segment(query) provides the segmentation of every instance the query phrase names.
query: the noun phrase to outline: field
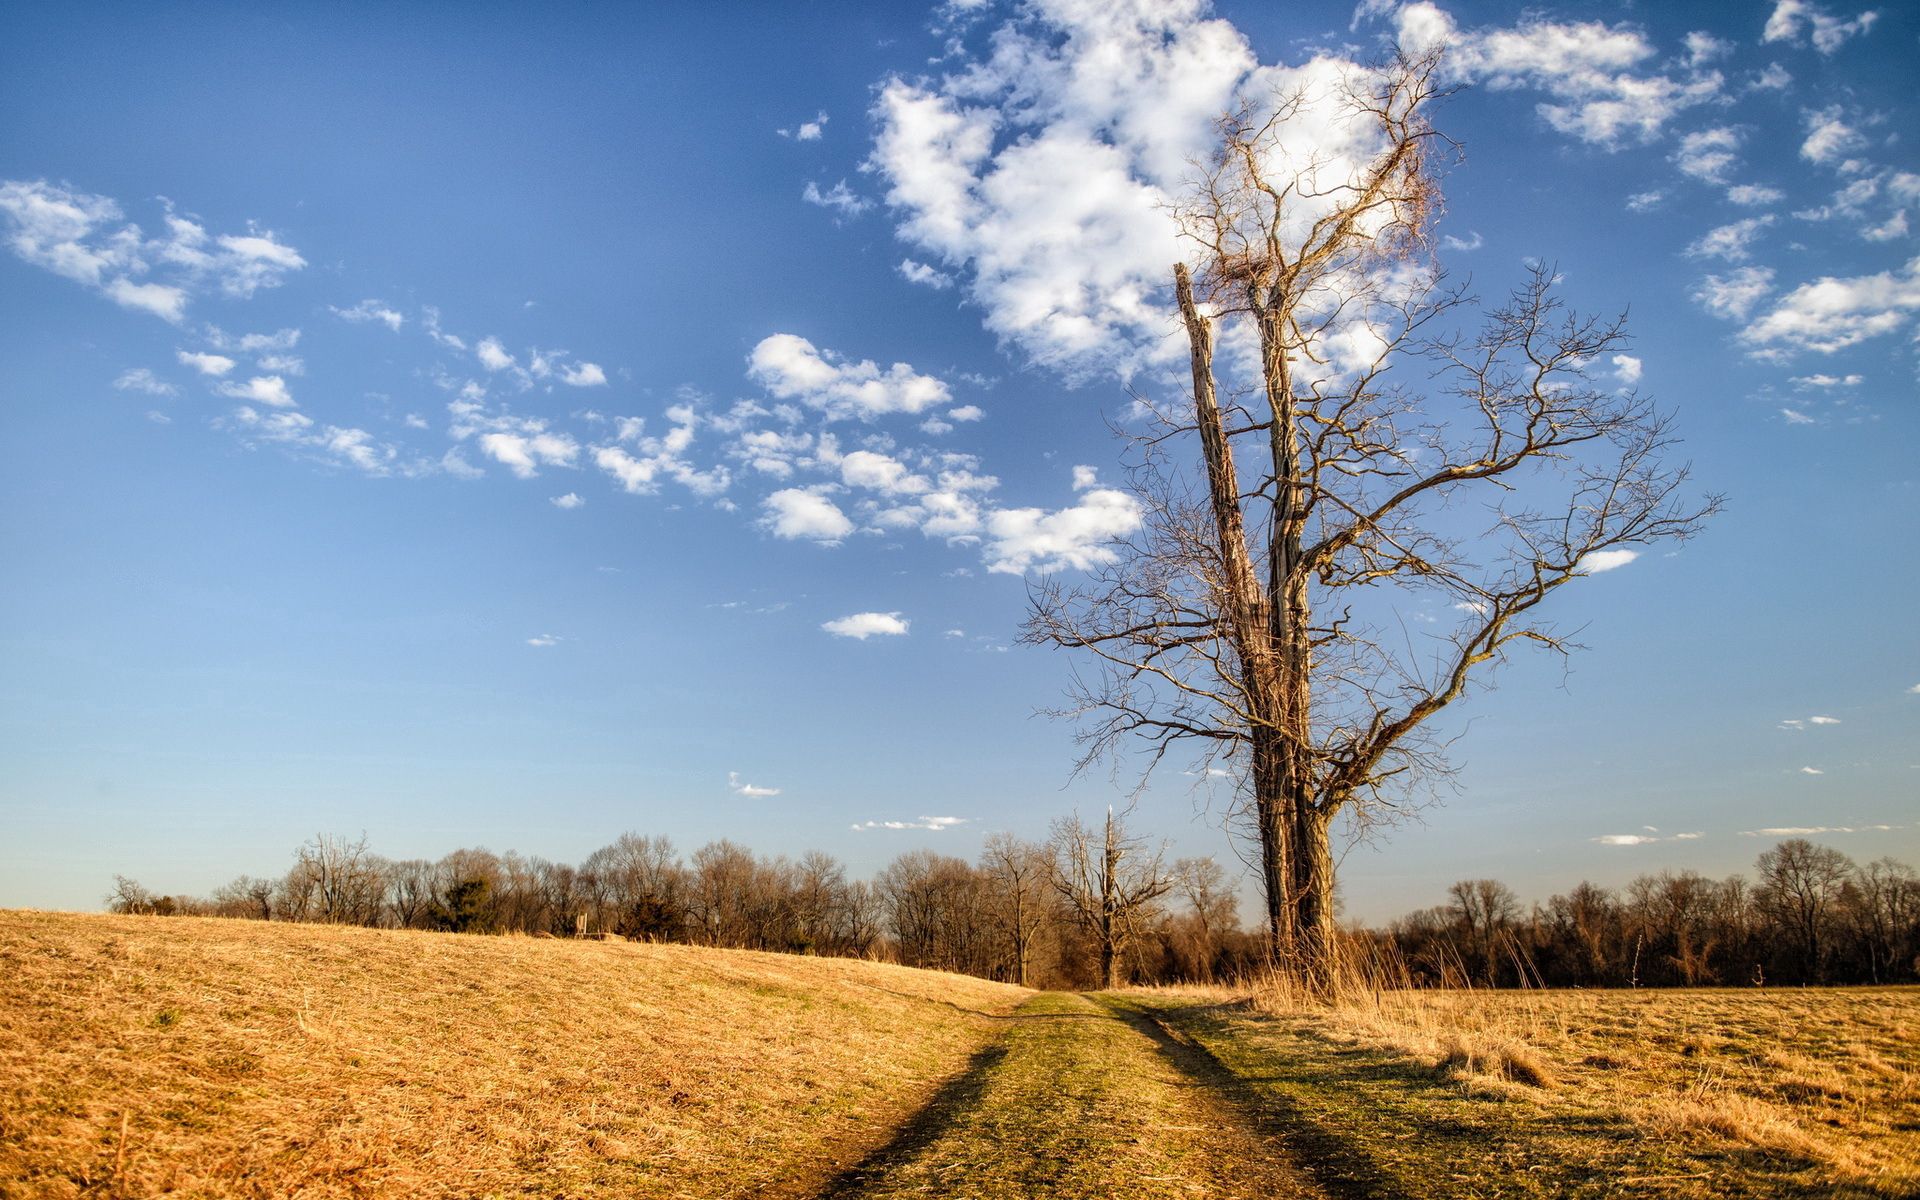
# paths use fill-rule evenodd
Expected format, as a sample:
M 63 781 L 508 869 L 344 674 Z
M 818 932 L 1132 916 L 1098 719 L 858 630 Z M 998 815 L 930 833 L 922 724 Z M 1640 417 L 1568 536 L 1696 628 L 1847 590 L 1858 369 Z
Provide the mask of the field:
M 1375 993 L 1329 1007 L 1273 994 L 1199 990 L 1045 993 L 886 965 L 667 946 L 459 936 L 210 920 L 0 912 L 0 1196 L 859 1196 L 1068 1197 L 1911 1196 L 1920 1193 L 1920 991 L 1901 989 L 1576 993 Z

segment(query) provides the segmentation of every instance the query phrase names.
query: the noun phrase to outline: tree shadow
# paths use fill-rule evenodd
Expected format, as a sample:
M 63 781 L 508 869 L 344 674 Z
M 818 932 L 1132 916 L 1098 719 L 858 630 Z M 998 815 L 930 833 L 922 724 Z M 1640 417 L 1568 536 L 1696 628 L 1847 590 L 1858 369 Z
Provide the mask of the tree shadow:
M 962 1071 L 942 1084 L 919 1110 L 906 1120 L 886 1143 L 831 1179 L 817 1194 L 822 1198 L 854 1196 L 913 1158 L 952 1129 L 960 1115 L 977 1106 L 985 1094 L 991 1072 L 1009 1054 L 1005 1043 L 995 1043 L 975 1052 Z M 1007 1019 L 1034 1019 L 1035 1015 L 1015 1014 L 1007 1014 Z

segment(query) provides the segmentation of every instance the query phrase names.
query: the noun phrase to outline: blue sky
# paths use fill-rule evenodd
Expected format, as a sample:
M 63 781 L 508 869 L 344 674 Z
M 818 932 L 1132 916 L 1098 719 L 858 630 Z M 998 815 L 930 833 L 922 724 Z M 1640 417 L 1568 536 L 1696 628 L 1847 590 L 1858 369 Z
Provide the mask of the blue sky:
M 838 854 L 862 875 L 918 845 L 971 857 L 994 829 L 1043 838 L 1050 818 L 1120 797 L 1134 764 L 1071 779 L 1072 727 L 1032 715 L 1061 697 L 1072 662 L 1013 642 L 1032 580 L 1089 566 L 1132 516 L 1118 483 L 1129 392 L 1177 395 L 1184 369 L 1163 291 L 1177 245 L 1160 209 L 1224 103 L 1310 61 L 1444 37 L 1460 89 L 1437 118 L 1465 152 L 1448 177 L 1441 260 L 1496 297 L 1545 257 L 1581 308 L 1631 311 L 1634 348 L 1602 369 L 1673 407 L 1702 488 L 1728 495 L 1727 511 L 1676 554 L 1658 548 L 1561 593 L 1558 616 L 1590 649 L 1571 662 L 1520 659 L 1451 719 L 1462 773 L 1444 805 L 1345 859 L 1347 910 L 1374 919 L 1438 901 L 1452 879 L 1496 875 L 1529 896 L 1667 867 L 1740 871 L 1783 830 L 1806 830 L 1855 856 L 1920 860 L 1920 639 L 1914 634 L 1920 183 L 1911 79 L 1920 33 L 1915 13 L 1780 0 L 1718 5 L 1128 5 L 1060 2 L 1021 7 L 795 6 L 5 6 L 0 77 L 0 425 L 12 454 L 0 485 L 0 905 L 93 908 L 113 873 L 200 893 L 241 872 L 274 873 L 312 832 L 361 832 L 395 858 L 478 844 L 573 861 L 625 830 Z M 1138 819 L 1184 852 L 1229 854 L 1205 786 L 1174 768 L 1154 778 Z

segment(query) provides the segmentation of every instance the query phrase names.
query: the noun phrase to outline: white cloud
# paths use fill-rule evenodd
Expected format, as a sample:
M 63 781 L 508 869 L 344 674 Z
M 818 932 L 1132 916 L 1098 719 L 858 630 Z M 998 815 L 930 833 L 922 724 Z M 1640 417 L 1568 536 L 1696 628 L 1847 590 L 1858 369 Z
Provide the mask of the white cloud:
M 1825 774 L 1824 770 L 1809 766 L 1804 766 L 1799 769 L 1799 773 L 1811 776 L 1817 776 Z
M 124 307 L 147 311 L 177 325 L 184 319 L 188 298 L 186 291 L 179 287 L 154 283 L 135 284 L 124 278 L 116 278 L 107 283 L 103 290 L 108 297 Z
M 1837 376 L 1825 374 L 1815 374 L 1807 376 L 1792 377 L 1790 381 L 1799 390 L 1817 389 L 1826 390 L 1844 387 L 1849 388 L 1857 386 L 1863 382 L 1864 376 L 1857 374 L 1850 374 L 1843 376 Z
M 320 424 L 302 413 L 285 409 L 263 413 L 249 405 L 240 405 L 229 417 L 216 422 L 217 426 L 229 430 L 245 444 L 272 443 L 330 464 L 349 466 L 370 475 L 381 476 L 390 474 L 398 461 L 398 450 L 394 446 L 380 442 L 364 429 Z
M 762 501 L 764 512 L 760 524 L 775 536 L 786 539 L 806 539 L 835 545 L 855 530 L 853 523 L 827 496 L 811 490 L 791 488 L 774 492 Z
M 1730 187 L 1726 194 L 1728 201 L 1737 205 L 1750 207 L 1776 203 L 1785 198 L 1783 192 L 1774 187 L 1762 185 L 1743 184 Z
M 1630 385 L 1638 382 L 1643 376 L 1643 361 L 1637 357 L 1625 354 L 1615 354 L 1610 360 L 1615 370 L 1615 375 L 1622 383 Z
M 872 201 L 853 192 L 844 179 L 824 191 L 816 183 L 809 181 L 803 189 L 802 197 L 807 203 L 837 211 L 845 217 L 857 216 L 874 206 Z
M 915 495 L 930 490 L 932 485 L 925 477 L 912 473 L 904 464 L 893 458 L 875 451 L 861 450 L 848 453 L 840 461 L 841 479 L 849 486 L 869 489 L 891 494 Z
M 366 299 L 347 309 L 330 306 L 330 311 L 345 320 L 356 323 L 377 322 L 384 324 L 392 331 L 399 333 L 406 319 L 403 314 L 374 299 Z
M 663 436 L 646 435 L 644 420 L 621 417 L 615 423 L 618 434 L 618 443 L 593 447 L 594 463 L 618 481 L 629 494 L 650 494 L 658 491 L 662 479 L 672 479 L 700 497 L 717 498 L 731 486 L 731 474 L 723 465 L 700 470 L 687 457 L 702 418 L 689 403 L 671 406 L 665 411 L 670 427 Z
M 1665 193 L 1657 189 L 1634 194 L 1628 197 L 1626 205 L 1630 211 L 1638 213 L 1648 212 L 1659 206 L 1665 200 Z
M 1711 61 L 1731 55 L 1734 48 L 1732 43 L 1715 37 L 1704 31 L 1694 31 L 1687 34 L 1684 41 L 1688 51 L 1688 66 L 1697 67 Z
M 1459 252 L 1469 252 L 1480 249 L 1484 244 L 1484 239 L 1479 232 L 1475 231 L 1470 233 L 1468 238 L 1464 239 L 1451 235 L 1447 235 L 1442 238 L 1441 245 L 1444 250 Z
M 204 375 L 216 377 L 223 376 L 233 370 L 236 365 L 235 359 L 214 353 L 178 351 L 175 356 L 181 364 L 192 368 Z
M 1782 91 L 1791 85 L 1793 76 L 1785 67 L 1778 63 L 1771 63 L 1754 77 L 1749 86 L 1754 91 Z
M 1808 718 L 1808 723 L 1813 726 L 1827 726 L 1836 725 L 1842 723 L 1840 719 L 1822 715 L 1816 715 Z
M 576 493 L 570 492 L 563 495 L 551 497 L 549 502 L 554 506 L 563 510 L 571 510 L 579 508 L 585 505 L 586 501 Z
M 1885 271 L 1870 275 L 1847 278 L 1825 277 L 1797 288 L 1780 299 L 1772 309 L 1741 331 L 1739 338 L 1763 357 L 1775 357 L 1804 349 L 1828 354 L 1871 338 L 1896 332 L 1905 326 L 1914 310 L 1920 308 L 1920 257 L 1910 261 L 1902 271 Z
M 1834 17 L 1819 5 L 1808 0 L 1778 0 L 1764 27 L 1762 41 L 1768 43 L 1783 41 L 1799 45 L 1803 31 L 1810 33 L 1813 46 L 1823 55 L 1831 55 L 1849 38 L 1867 33 L 1878 19 L 1878 11 L 1866 11 L 1849 20 Z
M 902 636 L 909 632 L 910 622 L 898 613 L 864 612 L 825 622 L 819 628 L 835 636 L 863 640 L 875 636 Z
M 823 137 L 824 127 L 830 119 L 828 114 L 823 110 L 818 112 L 814 120 L 802 123 L 795 129 L 781 128 L 776 131 L 779 136 L 799 141 L 816 141 Z
M 952 287 L 954 283 L 952 276 L 926 264 L 908 258 L 901 261 L 896 268 L 899 274 L 909 282 L 939 290 L 943 290 Z
M 458 336 L 443 331 L 440 324 L 440 311 L 431 305 L 422 308 L 422 326 L 433 341 L 449 349 L 464 352 L 467 348 L 466 342 Z
M 1766 215 L 1744 219 L 1714 228 L 1689 245 L 1685 252 L 1688 257 L 1705 258 L 1719 258 L 1729 262 L 1743 262 L 1750 257 L 1749 248 L 1760 232 L 1775 222 L 1775 216 Z
M 559 376 L 562 382 L 570 386 L 579 387 L 603 386 L 607 384 L 607 379 L 602 368 L 597 364 L 590 362 L 581 362 L 571 366 L 564 366 L 560 369 Z
M 1709 275 L 1693 290 L 1692 297 L 1712 315 L 1725 319 L 1744 320 L 1756 305 L 1772 291 L 1773 269 L 1761 267 L 1743 267 L 1725 276 Z
M 982 420 L 986 414 L 979 406 L 970 404 L 957 407 L 946 412 L 947 419 L 956 422 L 974 422 Z
M 514 367 L 515 357 L 508 353 L 497 338 L 489 337 L 482 340 L 475 348 L 476 356 L 485 369 L 492 373 Z
M 1075 486 L 1082 494 L 1074 506 L 1052 512 L 1036 508 L 1003 509 L 988 514 L 986 524 L 989 540 L 983 555 L 990 573 L 1024 574 L 1029 571 L 1052 572 L 1070 569 L 1085 570 L 1117 561 L 1111 543 L 1137 531 L 1143 522 L 1139 503 L 1125 492 L 1094 486 L 1090 468 L 1075 468 Z
M 37 180 L 0 182 L 0 214 L 8 228 L 5 244 L 23 260 L 96 290 L 125 307 L 150 312 L 176 324 L 183 321 L 192 292 L 216 283 L 227 294 L 246 298 L 260 288 L 278 285 L 286 274 L 306 266 L 305 259 L 270 232 L 250 227 L 248 234 L 210 238 L 203 226 L 166 208 L 164 234 L 151 238 L 136 224 L 127 221 L 114 200 Z
M 1807 114 L 1808 134 L 1801 147 L 1801 156 L 1815 163 L 1822 164 L 1831 162 L 1864 145 L 1864 138 L 1842 119 L 1842 110 L 1836 106 Z
M 1676 841 L 1686 841 L 1699 840 L 1705 836 L 1702 832 L 1683 832 L 1665 836 L 1660 836 L 1657 829 L 1648 825 L 1645 834 L 1605 835 L 1589 839 L 1596 843 L 1609 846 L 1635 846 Z
M 1578 571 L 1585 574 L 1596 574 L 1616 569 L 1634 561 L 1640 556 L 1638 551 L 1626 548 L 1614 548 L 1595 551 L 1584 556 L 1575 567 Z
M 1783 407 L 1778 411 L 1788 425 L 1808 425 L 1816 423 L 1813 417 L 1803 412 L 1787 407 Z
M 923 816 L 913 821 L 899 820 L 871 820 L 853 824 L 850 828 L 857 832 L 877 830 L 923 830 L 940 832 L 969 823 L 972 819 L 947 816 Z
M 1688 134 L 1683 137 L 1672 159 L 1683 173 L 1700 180 L 1717 183 L 1725 182 L 1725 176 L 1737 160 L 1736 152 L 1741 142 L 1741 134 L 1731 127 L 1716 127 Z
M 253 376 L 244 384 L 233 382 L 220 384 L 218 391 L 223 395 L 265 404 L 277 408 L 290 408 L 296 405 L 282 377 L 277 375 Z
M 542 648 L 554 646 L 562 639 L 555 635 L 543 633 L 525 640 L 528 646 Z
M 729 789 L 736 795 L 749 799 L 766 798 L 780 795 L 781 789 L 777 787 L 766 787 L 743 782 L 738 772 L 729 771 L 727 780 Z
M 1513 27 L 1464 31 L 1438 6 L 1423 1 L 1401 5 L 1396 12 L 1400 46 L 1417 51 L 1444 41 L 1449 49 L 1446 69 L 1465 80 L 1481 82 L 1496 90 L 1528 87 L 1543 91 L 1558 102 L 1540 104 L 1536 111 L 1556 130 L 1609 148 L 1628 140 L 1651 140 L 1680 110 L 1715 98 L 1724 83 L 1717 72 L 1695 70 L 1683 79 L 1635 72 L 1656 53 L 1642 32 L 1626 25 L 1610 27 L 1600 22 L 1560 23 L 1525 16 Z
M 157 378 L 149 368 L 129 368 L 114 380 L 113 387 L 125 391 L 130 390 L 152 395 L 176 395 L 178 389 L 171 384 Z
M 835 419 L 857 418 L 867 420 L 894 412 L 917 413 L 952 399 L 945 382 L 917 372 L 906 363 L 895 363 L 884 372 L 871 360 L 851 362 L 830 351 L 821 351 L 805 338 L 785 333 L 768 336 L 755 347 L 749 358 L 749 375 L 777 399 L 796 400 Z
M 508 468 L 513 474 L 522 479 L 533 478 L 541 465 L 574 467 L 581 448 L 570 434 L 544 431 L 531 433 L 490 432 L 479 435 L 478 444 L 482 452 Z

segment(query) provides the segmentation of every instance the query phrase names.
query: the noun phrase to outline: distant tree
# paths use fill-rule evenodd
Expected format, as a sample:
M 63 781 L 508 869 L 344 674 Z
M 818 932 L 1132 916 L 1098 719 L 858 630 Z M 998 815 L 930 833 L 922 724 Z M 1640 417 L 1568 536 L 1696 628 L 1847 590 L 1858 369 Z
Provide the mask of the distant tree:
M 1497 983 L 1510 942 L 1509 933 L 1520 912 L 1517 897 L 1507 885 L 1495 879 L 1460 880 L 1449 888 L 1449 912 L 1461 932 L 1463 959 L 1480 980 L 1490 985 Z
M 156 913 L 159 899 L 141 884 L 131 878 L 116 874 L 113 878 L 113 888 L 104 899 L 109 910 L 116 913 L 139 915 L 152 915 Z
M 1110 989 L 1124 983 L 1126 953 L 1154 912 L 1155 902 L 1175 885 L 1164 867 L 1164 851 L 1148 851 L 1145 839 L 1129 836 L 1122 821 L 1110 808 L 1099 834 L 1088 828 L 1077 815 L 1054 822 L 1050 845 L 1053 853 L 1053 885 L 1070 907 L 1078 924 L 1093 940 L 1098 956 L 1100 986 Z
M 294 872 L 306 894 L 305 918 L 336 924 L 377 924 L 384 901 L 385 885 L 381 860 L 371 852 L 364 831 L 356 841 L 320 833 L 297 850 Z
M 1760 909 L 1793 944 L 1803 978 L 1818 982 L 1825 978 L 1827 939 L 1842 888 L 1853 872 L 1853 862 L 1842 852 L 1798 838 L 1785 841 L 1760 855 L 1756 863 L 1759 884 L 1756 896 Z
M 1172 873 L 1175 890 L 1185 900 L 1194 935 L 1194 943 L 1188 968 L 1190 976 L 1203 982 L 1211 981 L 1215 973 L 1221 934 L 1239 930 L 1238 902 L 1224 869 L 1211 857 L 1190 857 L 1176 860 Z
M 248 918 L 266 921 L 274 916 L 274 902 L 278 889 L 278 881 L 242 875 L 215 890 L 212 899 L 218 915 Z
M 1916 934 L 1920 934 L 1920 877 L 1911 867 L 1890 858 L 1881 858 L 1859 869 L 1843 889 L 1840 906 L 1865 961 L 1866 977 L 1873 984 L 1912 977 L 1920 966 L 1916 961 Z
M 991 883 L 994 907 L 1009 951 L 1011 980 L 1025 987 L 1030 984 L 1033 949 L 1037 936 L 1052 912 L 1051 865 L 1046 847 L 1021 840 L 1008 832 L 989 835 L 984 844 L 979 867 Z

